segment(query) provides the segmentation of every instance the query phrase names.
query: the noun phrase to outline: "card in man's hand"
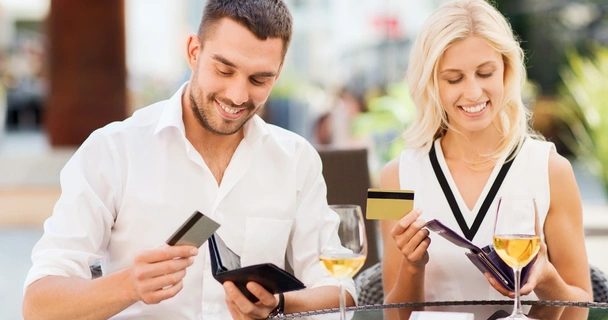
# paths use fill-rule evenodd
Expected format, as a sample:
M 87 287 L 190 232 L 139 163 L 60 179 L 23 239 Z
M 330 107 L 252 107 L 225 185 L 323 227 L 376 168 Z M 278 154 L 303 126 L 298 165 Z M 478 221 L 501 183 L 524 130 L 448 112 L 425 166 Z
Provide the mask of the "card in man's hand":
M 413 209 L 414 201 L 414 190 L 387 190 L 370 188 L 368 191 L 366 210 L 366 218 L 369 220 L 375 219 L 386 220 L 399 220 Z
M 259 299 L 246 288 L 246 284 L 251 281 L 257 283 L 273 294 L 297 290 L 304 289 L 305 285 L 299 280 L 291 274 L 271 263 L 267 263 L 241 267 L 240 258 L 237 254 L 232 251 L 217 234 L 213 234 L 209 239 L 209 250 L 211 259 L 212 275 L 219 282 L 232 281 L 247 298 L 252 302 L 256 303 Z
M 166 242 L 169 245 L 191 245 L 199 248 L 220 226 L 219 224 L 208 217 L 197 211 L 195 211 L 174 233 Z
M 426 228 L 434 232 L 458 246 L 464 248 L 471 250 L 465 253 L 468 259 L 483 273 L 489 272 L 497 281 L 503 287 L 514 292 L 514 274 L 512 268 L 507 265 L 498 255 L 491 244 L 490 245 L 480 248 L 467 239 L 461 236 L 438 220 L 434 219 L 427 222 Z M 527 266 L 522 269 L 521 274 L 521 282 L 522 286 L 526 281 L 531 267 L 534 263 L 536 259 L 535 257 Z

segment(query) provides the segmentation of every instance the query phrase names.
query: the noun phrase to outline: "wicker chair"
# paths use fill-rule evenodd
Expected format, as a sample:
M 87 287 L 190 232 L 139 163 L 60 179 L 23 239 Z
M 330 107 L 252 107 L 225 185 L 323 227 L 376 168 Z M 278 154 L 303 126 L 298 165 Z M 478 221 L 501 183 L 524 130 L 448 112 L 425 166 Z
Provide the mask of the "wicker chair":
M 381 263 L 379 262 L 361 272 L 355 277 L 355 284 L 358 294 L 358 298 L 357 305 L 365 305 L 382 304 L 384 300 L 384 295 L 382 279 L 382 270 Z
M 358 299 L 358 305 L 365 305 L 382 304 L 384 299 L 383 285 L 382 280 L 382 272 L 381 263 L 377 263 L 377 264 L 361 272 L 355 279 L 355 284 L 359 294 Z M 593 293 L 593 302 L 608 302 L 608 280 L 605 274 L 601 270 L 594 266 L 590 266 L 590 270 Z
M 591 278 L 593 293 L 593 302 L 608 302 L 608 280 L 605 274 L 600 270 L 594 266 L 590 266 L 590 270 Z

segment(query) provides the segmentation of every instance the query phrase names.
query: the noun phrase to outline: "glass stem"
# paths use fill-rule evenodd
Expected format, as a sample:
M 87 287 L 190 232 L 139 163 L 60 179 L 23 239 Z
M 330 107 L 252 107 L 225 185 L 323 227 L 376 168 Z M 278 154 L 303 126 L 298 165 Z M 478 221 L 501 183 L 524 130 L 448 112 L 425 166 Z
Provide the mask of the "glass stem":
M 514 308 L 513 312 L 511 316 L 516 316 L 518 317 L 525 316 L 522 310 L 520 296 L 520 288 L 521 268 L 519 267 L 515 267 L 517 268 L 513 268 L 515 281 L 515 290 L 514 295 L 515 293 L 514 302 Z
M 345 303 L 345 291 L 343 283 L 343 279 L 341 279 L 339 280 L 340 292 L 340 319 L 342 320 L 346 320 Z

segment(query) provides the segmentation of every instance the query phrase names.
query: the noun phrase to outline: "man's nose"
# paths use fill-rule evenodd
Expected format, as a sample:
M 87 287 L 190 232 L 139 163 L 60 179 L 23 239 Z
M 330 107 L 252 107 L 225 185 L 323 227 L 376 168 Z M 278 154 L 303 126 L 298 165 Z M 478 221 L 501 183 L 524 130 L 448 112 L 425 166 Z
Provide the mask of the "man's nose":
M 232 81 L 226 91 L 226 98 L 230 99 L 234 105 L 241 105 L 249 100 L 248 87 L 246 81 L 240 80 L 241 79 Z

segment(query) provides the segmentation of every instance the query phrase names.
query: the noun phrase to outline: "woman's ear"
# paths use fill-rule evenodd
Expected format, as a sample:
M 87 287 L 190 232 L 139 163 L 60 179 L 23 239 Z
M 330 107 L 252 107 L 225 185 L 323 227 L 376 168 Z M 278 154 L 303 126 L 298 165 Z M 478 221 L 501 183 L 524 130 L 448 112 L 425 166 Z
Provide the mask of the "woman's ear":
M 202 46 L 201 41 L 197 34 L 190 34 L 187 40 L 187 57 L 188 65 L 193 72 L 197 64 L 198 59 L 198 55 L 202 49 Z

